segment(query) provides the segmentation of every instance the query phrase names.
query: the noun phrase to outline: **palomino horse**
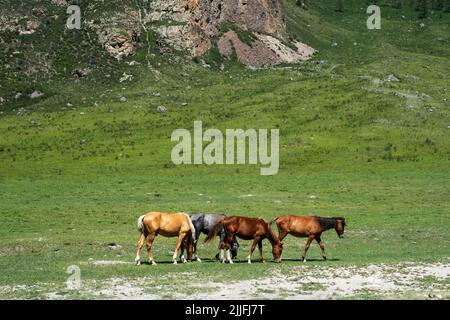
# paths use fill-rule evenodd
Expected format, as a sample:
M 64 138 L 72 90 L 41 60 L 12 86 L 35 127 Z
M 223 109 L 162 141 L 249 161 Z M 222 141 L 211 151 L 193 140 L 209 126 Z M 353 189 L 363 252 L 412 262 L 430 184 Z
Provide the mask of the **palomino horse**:
M 264 263 L 262 248 L 262 240 L 266 238 L 269 240 L 272 246 L 272 252 L 275 262 L 281 262 L 282 244 L 278 237 L 272 230 L 268 222 L 261 218 L 253 218 L 238 216 L 232 216 L 220 219 L 212 228 L 205 240 L 205 242 L 211 241 L 217 233 L 217 230 L 223 226 L 226 235 L 225 240 L 221 242 L 220 249 L 220 256 L 219 258 L 222 263 L 224 262 L 224 249 L 227 253 L 227 259 L 229 263 L 233 263 L 233 262 L 230 256 L 230 250 L 233 239 L 236 236 L 245 240 L 254 240 L 247 259 L 248 263 L 251 263 L 251 256 L 257 244 L 258 245 L 260 256 L 259 261 Z
M 190 218 L 194 226 L 195 230 L 194 255 L 195 253 L 197 261 L 201 261 L 197 254 L 197 243 L 199 238 L 202 233 L 208 235 L 211 229 L 216 222 L 222 218 L 227 216 L 223 214 L 211 214 L 197 213 L 190 216 Z M 237 251 L 239 247 L 239 243 L 234 235 L 232 243 L 231 250 L 232 260 L 237 256 Z M 220 238 L 219 245 L 220 250 L 220 243 L 225 240 L 226 235 L 223 226 L 217 230 L 217 234 Z M 183 257 L 186 244 L 186 239 L 182 244 L 181 249 L 180 256 Z M 217 259 L 219 257 L 219 253 L 216 256 Z
M 137 253 L 135 260 L 136 264 L 140 265 L 141 250 L 146 239 L 148 264 L 156 265 L 151 252 L 152 244 L 156 236 L 159 234 L 166 237 L 178 237 L 176 248 L 172 260 L 175 265 L 177 263 L 176 259 L 178 251 L 181 245 L 182 241 L 186 238 L 188 242 L 188 259 L 191 259 L 193 251 L 193 240 L 195 237 L 195 229 L 188 215 L 184 212 L 176 213 L 169 213 L 151 212 L 138 217 L 138 229 L 141 233 L 137 246 L 138 246 Z M 182 262 L 185 264 L 186 260 L 183 256 Z
M 278 228 L 280 241 L 282 241 L 289 233 L 296 237 L 308 237 L 302 258 L 303 262 L 306 262 L 306 254 L 312 241 L 315 239 L 321 248 L 323 259 L 326 260 L 326 256 L 323 241 L 322 243 L 321 236 L 322 232 L 334 228 L 338 234 L 339 238 L 343 238 L 344 231 L 345 225 L 346 227 L 345 219 L 341 217 L 334 217 L 330 218 L 326 217 L 310 216 L 305 216 L 283 215 L 285 216 L 280 216 L 271 221 L 270 224 L 275 221 Z

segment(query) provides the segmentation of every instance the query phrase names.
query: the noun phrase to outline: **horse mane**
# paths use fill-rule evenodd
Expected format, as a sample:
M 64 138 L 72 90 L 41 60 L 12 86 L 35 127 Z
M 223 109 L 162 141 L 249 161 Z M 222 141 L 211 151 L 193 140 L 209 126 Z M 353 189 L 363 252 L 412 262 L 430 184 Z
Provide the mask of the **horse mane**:
M 344 226 L 346 226 L 345 218 L 341 217 L 325 217 L 315 216 L 315 217 L 321 226 L 322 227 L 326 229 L 328 229 L 335 228 L 336 224 L 337 221 L 339 220 L 343 221 Z
M 179 214 L 186 216 L 188 221 L 189 225 L 192 235 L 191 234 L 193 240 L 194 238 L 195 240 L 195 228 L 193 224 L 189 215 L 185 212 L 179 212 Z
M 267 230 L 269 237 L 266 238 L 272 243 L 270 244 L 278 243 L 280 242 L 278 237 L 275 233 L 271 228 L 271 226 L 272 220 L 271 222 L 267 222 L 264 220 L 262 221 L 264 221 L 267 228 Z

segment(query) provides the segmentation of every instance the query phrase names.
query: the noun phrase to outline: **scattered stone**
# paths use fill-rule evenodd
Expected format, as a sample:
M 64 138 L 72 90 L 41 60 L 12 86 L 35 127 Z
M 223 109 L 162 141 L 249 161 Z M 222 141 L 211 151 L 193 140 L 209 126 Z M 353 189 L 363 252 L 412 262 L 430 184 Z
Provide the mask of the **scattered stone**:
M 30 95 L 30 98 L 33 99 L 39 98 L 40 97 L 44 95 L 43 93 L 37 90 L 33 91 Z
M 390 82 L 400 82 L 400 80 L 393 74 L 389 74 L 387 77 L 387 81 Z
M 108 246 L 109 249 L 113 250 L 117 250 L 122 248 L 122 246 L 118 244 L 114 243 L 109 243 Z
M 187 102 L 183 102 L 181 105 L 184 107 L 188 105 L 188 103 Z
M 72 108 L 74 105 L 70 103 L 66 103 L 68 104 L 66 105 L 68 108 Z
M 156 97 L 160 97 L 161 93 L 160 95 L 160 92 L 153 92 L 152 95 Z
M 158 113 L 165 113 L 167 112 L 167 108 L 165 106 L 161 105 L 162 106 L 158 106 L 156 110 Z
M 372 122 L 376 124 L 388 124 L 391 122 L 387 119 L 381 118 L 379 119 L 374 119 Z
M 127 98 L 122 96 L 123 97 L 120 97 L 119 101 L 122 102 L 127 102 Z
M 133 75 L 129 74 L 128 74 L 124 72 L 122 76 L 119 80 L 120 83 L 127 81 L 132 81 L 133 77 Z
M 72 71 L 72 75 L 78 76 L 79 78 L 87 76 L 91 71 L 91 69 L 89 68 L 77 68 Z
M 21 35 L 30 35 L 34 33 L 35 33 L 38 28 L 40 24 L 40 22 L 38 21 L 27 21 L 26 27 L 25 30 L 20 30 L 19 33 Z
M 331 44 L 331 47 L 337 47 L 338 45 L 339 44 L 335 42 Z
M 16 100 L 22 97 L 23 94 L 21 92 L 17 92 L 15 96 L 15 98 Z
M 140 65 L 142 64 L 138 62 L 133 60 L 134 61 L 128 62 L 126 63 L 130 66 L 135 66 Z

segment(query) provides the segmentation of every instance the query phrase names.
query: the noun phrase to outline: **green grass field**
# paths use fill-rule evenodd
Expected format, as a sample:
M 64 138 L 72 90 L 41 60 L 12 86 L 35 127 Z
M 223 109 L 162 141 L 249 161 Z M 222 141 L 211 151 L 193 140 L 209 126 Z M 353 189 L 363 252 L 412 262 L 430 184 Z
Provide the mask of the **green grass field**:
M 215 67 L 214 55 L 210 56 L 212 68 L 206 69 L 192 61 L 173 66 L 160 58 L 159 74 L 146 68 L 146 48 L 130 59 L 144 62 L 139 68 L 122 64 L 116 69 L 134 75 L 133 81 L 120 83 L 111 79 L 98 83 L 99 74 L 77 82 L 67 79 L 42 83 L 41 88 L 47 94 L 39 100 L 22 100 L 4 108 L 0 117 L 0 298 L 87 298 L 110 297 L 102 288 L 116 278 L 129 284 L 141 278 L 143 289 L 130 293 L 154 295 L 158 298 L 195 297 L 196 292 L 214 290 L 191 285 L 200 279 L 206 283 L 230 283 L 242 281 L 262 281 L 275 274 L 301 278 L 303 274 L 350 268 L 363 269 L 375 264 L 396 268 L 405 264 L 443 264 L 447 273 L 450 253 L 450 13 L 431 13 L 422 28 L 414 10 L 382 7 L 382 30 L 367 31 L 365 8 L 356 1 L 348 1 L 344 14 L 335 13 L 332 5 L 311 5 L 307 12 L 294 5 L 296 1 L 286 1 L 290 35 L 320 50 L 312 62 L 261 70 L 250 70 L 233 62 L 226 62 L 224 72 Z M 229 215 L 259 216 L 269 219 L 281 214 L 342 215 L 348 220 L 345 239 L 339 240 L 333 230 L 323 235 L 329 261 L 322 262 L 318 245 L 314 243 L 308 253 L 309 261 L 304 264 L 299 261 L 305 240 L 286 237 L 282 264 L 273 264 L 269 242 L 264 242 L 266 264 L 257 264 L 257 251 L 252 265 L 241 263 L 223 265 L 213 260 L 218 243 L 198 245 L 203 263 L 170 264 L 176 239 L 157 237 L 152 250 L 158 266 L 133 266 L 138 234 L 136 226 L 138 216 L 148 211 L 225 213 Z M 204 128 L 280 128 L 280 172 L 274 176 L 259 176 L 259 165 L 204 165 L 176 166 L 171 162 L 171 132 L 178 128 L 192 129 L 194 120 L 202 120 Z M 443 291 L 443 298 L 449 298 L 449 275 L 443 278 L 423 277 L 411 292 L 357 291 L 337 298 L 424 298 L 431 288 Z M 80 266 L 82 280 L 90 290 L 68 290 L 66 269 L 71 265 Z M 296 294 L 288 291 L 275 294 L 261 284 L 260 295 L 274 298 L 289 298 Z M 310 283 L 297 290 L 308 293 L 327 286 L 322 283 Z M 251 242 L 242 241 L 238 257 L 244 262 Z M 167 114 L 154 112 L 158 105 L 167 106 Z M 393 73 L 401 82 L 382 81 Z M 121 249 L 111 250 L 108 243 L 120 244 Z M 116 263 L 102 264 L 97 261 L 111 261 Z

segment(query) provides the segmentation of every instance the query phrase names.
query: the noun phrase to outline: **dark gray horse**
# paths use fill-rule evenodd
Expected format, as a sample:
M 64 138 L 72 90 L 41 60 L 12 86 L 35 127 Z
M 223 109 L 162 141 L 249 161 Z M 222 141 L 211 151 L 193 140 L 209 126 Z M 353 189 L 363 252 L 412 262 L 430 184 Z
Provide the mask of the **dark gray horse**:
M 191 215 L 190 218 L 194 226 L 195 230 L 194 249 L 194 253 L 197 261 L 201 261 L 197 253 L 197 243 L 201 233 L 208 235 L 210 231 L 216 222 L 220 219 L 227 216 L 223 214 L 211 214 L 197 213 Z M 237 257 L 237 253 L 239 246 L 238 240 L 234 237 L 232 242 L 231 253 L 233 259 Z M 219 246 L 220 248 L 220 242 L 224 241 L 226 236 L 223 226 L 221 226 L 217 232 L 217 234 L 220 238 Z M 184 240 L 181 245 L 180 258 L 184 255 L 186 244 Z M 219 253 L 217 253 L 216 258 L 218 258 Z

